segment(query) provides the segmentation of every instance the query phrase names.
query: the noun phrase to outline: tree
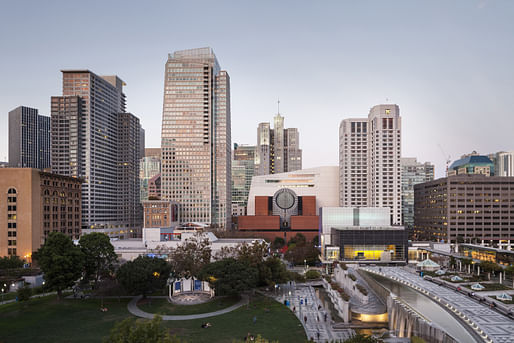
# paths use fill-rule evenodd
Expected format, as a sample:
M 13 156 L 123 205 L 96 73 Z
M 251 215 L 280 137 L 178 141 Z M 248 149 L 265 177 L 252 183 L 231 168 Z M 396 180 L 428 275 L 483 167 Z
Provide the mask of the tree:
M 71 238 L 60 232 L 51 232 L 43 245 L 39 250 L 34 253 L 33 257 L 37 262 L 44 274 L 45 282 L 45 286 L 53 290 L 57 291 L 58 298 L 62 300 L 62 291 L 67 288 L 71 287 L 80 277 L 83 270 L 84 260 L 84 256 L 79 247 L 74 245 Z
M 176 337 L 170 337 L 165 327 L 161 326 L 162 318 L 159 316 L 155 316 L 151 321 L 145 320 L 137 320 L 133 318 L 128 318 L 116 324 L 112 330 L 111 328 L 110 336 L 106 339 L 104 339 L 104 343 L 144 343 L 148 342 L 155 343 L 181 343 L 181 340 Z
M 154 258 L 146 256 L 139 256 L 139 257 L 122 265 L 118 270 L 116 277 L 119 283 L 131 294 L 141 294 L 145 296 L 155 290 L 164 288 L 170 273 L 171 267 L 165 260 L 158 258 Z
M 361 334 L 356 334 L 351 338 L 344 341 L 344 343 L 378 343 L 382 341 L 370 336 L 365 335 Z
M 299 233 L 296 234 L 296 235 L 289 240 L 288 245 L 289 246 L 293 244 L 294 244 L 297 246 L 302 246 L 306 244 L 306 238 L 303 234 Z
M 178 246 L 170 252 L 170 256 L 172 271 L 175 277 L 187 277 L 198 276 L 199 273 L 204 266 L 210 263 L 212 251 L 210 242 L 207 238 L 203 239 L 201 234 L 196 235 L 187 239 L 184 243 Z
M 237 246 L 235 250 L 235 258 L 240 261 L 249 265 L 249 266 L 256 267 L 263 262 L 265 258 L 268 254 L 268 244 L 265 242 L 255 242 L 252 244 L 242 243 Z
M 272 248 L 277 250 L 283 248 L 285 244 L 285 240 L 281 237 L 276 237 L 273 242 L 272 244 Z
M 514 287 L 514 265 L 509 265 L 511 266 L 508 266 L 505 270 L 506 275 L 509 275 L 511 277 L 513 284 L 513 289 Z
M 490 281 L 490 276 L 491 272 L 503 271 L 502 270 L 504 269 L 497 264 L 493 262 L 487 261 L 481 261 L 479 265 L 482 270 L 487 273 L 488 273 L 488 278 Z
M 316 235 L 312 240 L 312 242 L 314 246 L 318 246 L 320 245 L 319 242 L 319 235 Z
M 86 279 L 94 281 L 94 288 L 97 288 L 98 282 L 101 276 L 108 275 L 114 271 L 114 265 L 117 261 L 117 256 L 108 236 L 102 233 L 96 232 L 84 235 L 81 237 L 79 242 L 81 250 L 84 255 L 85 269 L 85 275 Z
M 289 280 L 287 270 L 285 265 L 282 260 L 276 257 L 268 258 L 265 262 L 264 260 L 264 265 L 270 270 L 271 274 L 271 283 L 268 282 L 269 285 L 274 284 L 284 283 Z
M 19 301 L 25 301 L 29 300 L 32 294 L 32 289 L 26 286 L 23 287 L 17 290 L 17 297 Z
M 235 295 L 252 288 L 257 285 L 258 275 L 257 269 L 233 258 L 228 258 L 205 265 L 200 274 L 201 279 L 209 282 L 214 288 L 217 295 Z
M 449 267 L 454 269 L 455 267 L 456 269 L 456 259 L 452 256 L 450 256 L 449 263 Z
M 24 261 L 22 260 L 17 256 L 12 255 L 8 257 L 7 256 L 3 257 L 0 258 L 0 270 L 5 269 L 9 269 L 22 268 L 24 264 Z
M 319 250 L 311 244 L 300 246 L 295 246 L 291 245 L 289 250 L 285 254 L 284 258 L 288 261 L 292 263 L 297 265 L 304 264 L 304 260 L 308 265 L 314 265 L 318 262 Z

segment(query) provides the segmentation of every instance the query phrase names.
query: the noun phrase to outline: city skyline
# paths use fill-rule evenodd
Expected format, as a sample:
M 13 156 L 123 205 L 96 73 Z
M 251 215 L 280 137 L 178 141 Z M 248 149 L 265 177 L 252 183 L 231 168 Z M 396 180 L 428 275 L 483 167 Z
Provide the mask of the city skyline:
M 510 37 L 514 24 L 508 19 L 514 4 L 506 2 L 464 1 L 449 4 L 444 2 L 347 3 L 303 4 L 293 7 L 291 2 L 273 3 L 273 11 L 263 4 L 227 5 L 206 4 L 209 13 L 228 13 L 232 21 L 215 23 L 217 15 L 202 14 L 197 28 L 179 35 L 172 34 L 186 23 L 178 17 L 171 21 L 157 20 L 171 12 L 178 13 L 192 11 L 195 4 L 175 4 L 157 3 L 150 9 L 135 3 L 128 3 L 122 14 L 131 26 L 112 26 L 112 16 L 119 8 L 114 1 L 98 12 L 74 2 L 25 5 L 13 3 L 1 15 L 3 32 L 9 32 L 18 13 L 28 20 L 11 35 L 0 36 L 0 42 L 6 51 L 0 71 L 4 81 L 0 86 L 0 133 L 4 138 L 0 143 L 0 160 L 7 160 L 7 112 L 20 105 L 41 109 L 41 113 L 50 113 L 49 97 L 60 90 L 59 69 L 86 68 L 102 74 L 116 74 L 127 82 L 126 92 L 130 102 L 129 107 L 141 117 L 142 126 L 147 129 L 147 147 L 160 147 L 160 128 L 162 112 L 162 66 L 168 53 L 177 50 L 207 46 L 214 49 L 232 78 L 232 141 L 252 145 L 254 128 L 275 113 L 277 97 L 281 99 L 281 110 L 290 125 L 302 132 L 304 168 L 326 165 L 337 165 L 337 124 L 344 118 L 366 115 L 370 104 L 391 102 L 401 105 L 404 119 L 403 156 L 416 156 L 419 160 L 434 162 L 437 176 L 443 176 L 446 156 L 451 155 L 453 160 L 473 150 L 483 153 L 512 149 L 508 138 L 507 109 L 512 107 L 513 71 L 509 66 L 514 53 Z M 61 48 L 58 41 L 51 38 L 58 34 L 63 39 L 79 35 L 90 45 L 93 39 L 98 49 L 85 50 Z M 91 29 L 72 24 L 74 19 L 59 14 L 79 8 L 87 16 L 94 12 L 96 25 Z M 38 67 L 31 72 L 31 82 L 27 83 L 19 74 L 33 61 L 34 51 L 38 52 Z M 480 125 L 484 113 L 488 114 L 488 126 Z M 45 26 L 37 25 L 46 18 L 51 18 Z M 136 20 L 147 9 L 149 16 Z M 477 136 L 490 138 L 475 142 Z

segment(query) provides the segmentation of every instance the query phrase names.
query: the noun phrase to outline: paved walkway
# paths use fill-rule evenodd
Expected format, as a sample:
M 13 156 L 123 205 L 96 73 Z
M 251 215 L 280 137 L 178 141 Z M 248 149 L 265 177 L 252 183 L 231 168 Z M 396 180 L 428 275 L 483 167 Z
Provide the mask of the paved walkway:
M 504 316 L 463 294 L 455 291 L 448 288 L 439 286 L 401 268 L 395 267 L 366 267 L 362 269 L 371 271 L 396 280 L 425 294 L 454 312 L 456 316 L 460 316 L 463 323 L 467 323 L 474 330 L 479 333 L 486 334 L 493 342 L 502 343 L 514 343 L 514 320 L 508 318 Z
M 312 339 L 316 342 L 329 342 L 338 340 L 343 341 L 351 337 L 354 332 L 352 329 L 334 330 L 331 325 L 332 319 L 329 312 L 325 309 L 315 293 L 314 288 L 309 285 L 303 285 L 295 287 L 290 296 L 288 295 L 276 298 L 283 303 L 285 299 L 290 301 L 290 309 L 295 308 L 295 314 L 303 325 L 308 339 Z M 328 319 L 325 321 L 325 314 Z M 303 299 L 303 305 L 301 303 Z
M 161 315 L 162 320 L 169 321 L 177 321 L 197 319 L 212 317 L 228 313 L 244 305 L 248 304 L 250 298 L 246 295 L 242 295 L 242 299 L 237 303 L 227 308 L 212 312 L 200 314 L 188 315 Z M 127 307 L 129 312 L 135 316 L 148 319 L 154 319 L 155 314 L 150 313 L 143 311 L 137 307 L 137 303 L 143 296 L 136 296 L 129 302 Z
M 47 292 L 49 293 L 45 293 L 34 295 L 30 297 L 31 299 L 34 298 L 44 297 L 46 296 L 58 294 L 55 292 Z M 5 300 L 7 301 L 0 302 L 0 305 L 8 304 L 11 303 L 16 302 L 16 299 L 11 299 L 9 300 Z
M 368 302 L 366 303 L 361 302 L 357 297 L 353 296 L 350 298 L 351 310 L 359 313 L 372 314 L 381 314 L 387 312 L 387 307 L 374 292 L 373 290 L 354 268 L 349 267 L 349 269 L 356 278 L 357 279 L 357 283 L 364 287 L 368 292 Z

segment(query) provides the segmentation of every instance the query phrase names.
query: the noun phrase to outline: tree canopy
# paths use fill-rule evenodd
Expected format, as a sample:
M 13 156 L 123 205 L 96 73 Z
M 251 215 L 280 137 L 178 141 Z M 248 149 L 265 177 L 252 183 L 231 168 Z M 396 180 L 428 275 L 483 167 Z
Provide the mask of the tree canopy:
M 67 288 L 71 287 L 81 277 L 83 269 L 83 255 L 79 247 L 74 245 L 71 238 L 60 232 L 51 232 L 43 245 L 38 251 L 34 253 L 33 257 L 37 262 L 44 274 L 45 282 L 45 286 L 57 292 L 59 299 L 62 299 L 62 291 Z
M 212 251 L 210 242 L 205 237 L 205 239 L 200 235 L 196 235 L 186 240 L 186 241 L 170 251 L 171 269 L 175 277 L 187 277 L 197 276 L 202 268 L 206 265 L 210 263 L 211 259 Z
M 116 276 L 118 281 L 126 290 L 132 294 L 141 294 L 145 296 L 155 290 L 164 288 L 167 280 L 169 276 L 171 267 L 165 260 L 158 258 L 153 258 L 146 256 L 140 256 L 133 260 L 121 265 L 117 272 Z
M 205 265 L 200 274 L 202 279 L 209 282 L 214 288 L 217 295 L 235 295 L 252 288 L 257 285 L 258 273 L 257 269 L 233 258 L 227 258 L 222 260 Z
M 0 269 L 9 269 L 22 268 L 24 264 L 24 261 L 22 260 L 17 256 L 12 255 L 10 256 L 0 257 Z
M 96 288 L 99 278 L 114 272 L 114 266 L 117 261 L 117 255 L 115 254 L 113 245 L 111 244 L 108 236 L 102 233 L 97 233 L 95 232 L 81 236 L 79 243 L 81 250 L 84 255 L 84 261 L 85 277 L 89 280 L 94 281 Z

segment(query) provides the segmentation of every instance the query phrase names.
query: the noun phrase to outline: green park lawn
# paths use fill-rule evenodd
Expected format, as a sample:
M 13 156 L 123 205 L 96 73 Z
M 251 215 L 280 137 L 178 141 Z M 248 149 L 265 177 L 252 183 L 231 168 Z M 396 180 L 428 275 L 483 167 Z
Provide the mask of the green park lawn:
M 67 299 L 59 302 L 54 295 L 38 299 L 32 299 L 25 303 L 14 303 L 0 306 L 0 343 L 22 342 L 101 342 L 104 337 L 108 336 L 110 330 L 116 322 L 131 316 L 127 310 L 128 299 L 112 299 L 104 300 L 104 306 L 108 308 L 108 312 L 100 312 L 100 299 L 76 300 Z M 253 334 L 260 334 L 270 340 L 277 340 L 281 343 L 305 342 L 306 338 L 302 325 L 289 309 L 280 303 L 268 298 L 259 296 L 253 297 L 250 305 L 220 316 L 203 319 L 184 321 L 166 321 L 162 323 L 169 329 L 170 333 L 190 342 L 207 342 L 211 343 L 222 342 L 231 343 L 233 339 L 243 339 L 249 332 Z M 213 325 L 205 330 L 200 326 L 207 321 Z M 252 323 L 256 316 L 256 324 Z
M 177 305 L 169 303 L 166 298 L 151 298 L 143 299 L 138 302 L 138 307 L 145 312 L 164 315 L 186 315 L 206 313 L 220 310 L 231 306 L 237 303 L 241 298 L 237 295 L 232 297 L 217 297 L 206 303 L 195 305 Z

